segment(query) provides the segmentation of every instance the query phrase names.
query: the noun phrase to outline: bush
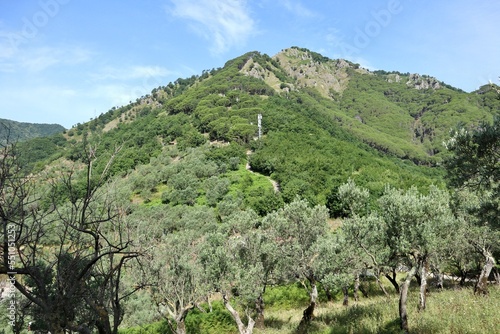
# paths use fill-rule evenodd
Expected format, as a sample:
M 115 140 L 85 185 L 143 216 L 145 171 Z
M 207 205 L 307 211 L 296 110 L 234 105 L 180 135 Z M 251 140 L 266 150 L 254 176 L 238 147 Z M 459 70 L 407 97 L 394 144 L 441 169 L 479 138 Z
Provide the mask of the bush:
M 123 329 L 119 330 L 119 334 L 173 334 L 166 320 L 146 325 L 139 326 L 126 329 Z
M 197 309 L 195 309 L 188 313 L 185 321 L 186 323 L 186 328 L 188 333 L 204 333 L 209 334 L 232 333 L 238 332 L 233 319 L 229 313 L 220 302 L 214 302 L 212 305 L 212 311 L 204 313 Z M 201 305 L 204 309 L 208 310 L 208 305 Z

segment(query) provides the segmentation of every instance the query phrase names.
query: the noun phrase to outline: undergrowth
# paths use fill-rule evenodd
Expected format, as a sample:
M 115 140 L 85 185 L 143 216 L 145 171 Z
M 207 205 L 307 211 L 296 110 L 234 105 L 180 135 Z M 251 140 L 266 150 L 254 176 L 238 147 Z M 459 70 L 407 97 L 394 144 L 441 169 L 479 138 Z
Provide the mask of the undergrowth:
M 428 295 L 426 311 L 418 311 L 418 286 L 412 286 L 408 301 L 408 316 L 410 332 L 422 334 L 489 333 L 500 333 L 498 322 L 500 315 L 500 286 L 491 286 L 489 296 L 474 296 L 472 288 L 450 289 L 442 291 L 431 290 Z M 367 298 L 361 297 L 357 303 L 350 297 L 349 306 L 342 306 L 342 300 L 336 295 L 333 301 L 327 301 L 325 296 L 321 297 L 315 312 L 315 316 L 305 333 L 336 334 L 401 333 L 398 312 L 398 295 L 393 292 L 389 298 L 376 293 Z M 304 307 L 308 303 L 307 294 L 302 286 L 296 284 L 285 287 L 270 288 L 266 293 L 265 328 L 253 330 L 257 334 L 301 334 L 297 330 Z M 237 333 L 237 329 L 231 317 L 220 302 L 212 302 L 213 312 L 192 311 L 186 318 L 187 333 Z M 121 330 L 119 334 L 160 334 L 169 333 L 167 323 L 162 322 L 150 325 Z

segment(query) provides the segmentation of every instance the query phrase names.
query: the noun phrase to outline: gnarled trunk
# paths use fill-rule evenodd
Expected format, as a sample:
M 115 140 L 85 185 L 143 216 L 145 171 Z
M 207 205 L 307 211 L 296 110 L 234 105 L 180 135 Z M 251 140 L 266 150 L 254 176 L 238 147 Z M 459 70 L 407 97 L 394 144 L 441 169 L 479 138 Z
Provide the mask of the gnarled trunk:
M 483 255 L 485 258 L 485 263 L 483 267 L 480 275 L 477 282 L 474 290 L 475 294 L 481 294 L 485 295 L 488 294 L 488 278 L 491 272 L 491 271 L 495 265 L 495 260 L 492 255 L 491 252 L 486 249 L 483 248 L 482 251 Z
M 419 300 L 419 304 L 418 309 L 421 311 L 425 310 L 426 306 L 427 281 L 428 267 L 428 262 L 426 257 L 422 261 L 420 271 L 420 287 Z
M 192 307 L 191 305 L 187 307 L 183 308 L 175 320 L 176 324 L 176 334 L 186 334 L 186 330 L 185 319 L 189 311 L 190 310 L 194 308 L 194 304 Z
M 312 277 L 308 277 L 311 286 L 310 299 L 310 303 L 308 307 L 303 311 L 303 316 L 299 325 L 299 331 L 304 329 L 308 326 L 310 322 L 314 317 L 314 311 L 316 303 L 318 296 L 318 292 L 315 279 Z
M 400 293 L 400 287 L 396 279 L 396 271 L 394 268 L 392 271 L 392 276 L 386 273 L 385 276 L 390 282 L 394 287 L 397 293 Z
M 358 272 L 355 276 L 353 292 L 353 295 L 354 299 L 356 302 L 359 301 L 359 293 L 358 293 L 360 289 L 360 276 Z
M 265 328 L 264 319 L 264 310 L 265 306 L 264 301 L 261 294 L 257 299 L 255 304 L 256 308 L 256 313 L 257 313 L 255 322 L 255 327 L 260 329 L 264 329 Z
M 493 270 L 493 274 L 495 279 L 496 284 L 499 285 L 500 285 L 500 270 L 499 272 L 498 268 L 494 268 Z
M 440 291 L 443 289 L 444 285 L 444 276 L 440 268 L 436 265 L 432 265 L 432 272 L 435 277 L 436 277 L 436 288 Z
M 404 333 L 407 334 L 409 333 L 408 325 L 407 310 L 407 299 L 409 287 L 412 279 L 417 271 L 417 267 L 413 266 L 407 276 L 400 289 L 399 309 L 400 321 L 400 326 Z
M 252 334 L 255 323 L 255 321 L 251 318 L 249 314 L 247 314 L 248 322 L 249 323 L 245 326 L 238 312 L 233 308 L 229 302 L 228 297 L 226 293 L 223 293 L 223 301 L 226 308 L 229 311 L 236 323 L 240 334 Z
M 330 290 L 331 289 L 326 288 L 328 287 L 323 286 L 324 291 L 328 301 L 332 301 L 333 300 L 333 296 Z
M 343 294 L 343 306 L 348 306 L 349 302 L 348 288 L 349 287 L 345 286 L 342 288 Z
M 180 320 L 176 320 L 176 334 L 186 334 L 186 328 L 184 319 Z
M 382 283 L 379 276 L 381 275 L 378 272 L 375 276 L 376 281 L 378 285 L 386 297 L 389 297 L 389 295 Z

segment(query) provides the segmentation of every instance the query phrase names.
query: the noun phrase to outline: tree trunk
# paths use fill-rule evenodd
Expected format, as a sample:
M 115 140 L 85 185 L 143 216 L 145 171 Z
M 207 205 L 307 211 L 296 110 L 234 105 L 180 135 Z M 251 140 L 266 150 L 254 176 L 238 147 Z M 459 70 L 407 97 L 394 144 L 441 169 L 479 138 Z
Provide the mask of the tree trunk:
M 265 328 L 264 317 L 264 310 L 265 306 L 264 301 L 261 294 L 257 299 L 255 304 L 256 308 L 256 313 L 257 313 L 255 322 L 255 327 L 260 329 L 264 329 Z
M 175 333 L 178 334 L 186 334 L 186 330 L 185 319 L 187 316 L 190 310 L 194 309 L 197 306 L 194 304 L 189 304 L 183 307 L 182 308 L 179 302 L 178 302 L 176 306 L 176 312 L 177 316 L 175 317 L 176 329 Z
M 390 282 L 394 287 L 397 293 L 400 293 L 400 287 L 396 279 L 396 272 L 394 268 L 392 272 L 392 278 L 389 274 L 385 274 L 385 276 Z
M 401 287 L 400 292 L 399 306 L 400 324 L 401 329 L 403 330 L 405 334 L 409 333 L 408 325 L 407 312 L 407 299 L 409 287 L 412 279 L 416 273 L 417 267 L 413 266 L 407 276 Z
M 85 325 L 78 325 L 73 328 L 69 328 L 69 331 L 68 329 L 63 332 L 65 333 L 72 333 L 74 332 L 82 334 L 92 334 L 92 331 Z
M 432 266 L 432 271 L 437 280 L 436 283 L 436 288 L 440 291 L 442 291 L 444 286 L 444 280 L 443 276 L 444 276 L 439 266 Z
M 248 324 L 249 325 L 245 326 L 239 314 L 230 304 L 226 293 L 224 293 L 223 296 L 223 301 L 226 308 L 229 311 L 236 323 L 240 334 L 252 334 L 255 323 L 255 322 L 247 313 L 248 320 Z
M 483 256 L 485 256 L 485 263 L 483 267 L 475 288 L 474 293 L 477 294 L 487 295 L 488 293 L 488 279 L 491 272 L 491 271 L 495 265 L 495 260 L 492 255 L 488 250 L 484 249 L 481 251 L 483 252 Z
M 498 268 L 494 268 L 493 270 L 493 274 L 495 279 L 496 284 L 499 285 L 500 285 L 500 270 L 499 272 Z
M 358 302 L 359 300 L 359 293 L 358 293 L 360 289 L 360 278 L 359 274 L 356 274 L 355 277 L 353 291 L 353 296 L 355 301 Z
M 420 273 L 417 272 L 415 275 L 415 279 L 416 279 L 418 285 L 420 286 L 421 284 L 421 278 Z
M 176 334 L 186 334 L 186 328 L 184 319 L 179 319 L 181 320 L 176 320 Z
M 378 274 L 376 275 L 375 276 L 376 280 L 378 285 L 381 289 L 386 297 L 389 298 L 389 295 L 382 283 L 380 279 L 379 274 Z
M 328 288 L 324 286 L 323 288 L 325 292 L 325 294 L 327 298 L 327 299 L 329 302 L 333 300 L 333 296 L 330 290 L 329 288 L 328 290 Z
M 310 300 L 310 304 L 303 312 L 303 316 L 299 325 L 299 332 L 304 331 L 314 317 L 314 311 L 318 294 L 318 292 L 315 279 L 311 277 L 308 278 L 308 279 L 311 285 Z
M 459 284 L 462 288 L 464 286 L 466 281 L 468 272 L 465 270 L 460 270 L 460 280 Z
M 345 286 L 342 288 L 343 294 L 343 306 L 348 306 L 349 302 L 348 288 L 349 287 Z
M 61 324 L 62 322 L 57 315 L 48 313 L 49 310 L 44 310 L 44 315 L 48 315 L 49 316 L 45 319 L 42 320 L 46 323 L 46 327 L 44 326 L 43 330 L 47 330 L 48 329 L 50 333 L 55 334 L 64 334 L 65 332 L 64 328 L 62 328 Z
M 421 264 L 420 279 L 420 286 L 419 301 L 419 305 L 418 309 L 421 311 L 425 310 L 426 306 L 427 281 L 428 267 L 428 262 L 426 258 L 425 257 Z
M 62 329 L 60 325 L 49 325 L 50 331 L 50 333 L 55 334 L 64 334 L 64 330 Z

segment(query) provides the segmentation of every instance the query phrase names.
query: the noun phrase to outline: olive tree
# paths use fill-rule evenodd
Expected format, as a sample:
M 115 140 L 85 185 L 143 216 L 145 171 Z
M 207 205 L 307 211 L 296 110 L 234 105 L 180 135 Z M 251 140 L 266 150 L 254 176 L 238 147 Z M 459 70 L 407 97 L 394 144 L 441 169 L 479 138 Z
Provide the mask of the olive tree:
M 349 302 L 348 295 L 348 288 L 354 280 L 354 298 L 358 302 L 358 292 L 360 288 L 359 281 L 359 277 L 365 266 L 360 257 L 361 253 L 351 244 L 346 241 L 341 231 L 334 233 L 328 233 L 320 237 L 316 242 L 314 246 L 316 257 L 312 264 L 313 270 L 317 279 L 329 294 L 333 291 L 341 290 L 344 296 L 343 305 L 347 307 Z
M 153 300 L 157 306 L 159 311 L 167 320 L 172 330 L 179 334 L 186 334 L 185 319 L 189 311 L 196 307 L 201 301 L 205 300 L 208 292 L 205 288 L 205 283 L 202 279 L 202 269 L 198 258 L 199 244 L 200 240 L 194 239 L 192 231 L 184 231 L 165 235 L 151 248 L 147 257 L 148 264 L 143 266 L 143 270 L 147 271 L 149 285 Z
M 208 235 L 200 256 L 200 260 L 204 268 L 204 278 L 212 291 L 221 293 L 224 305 L 236 322 L 239 332 L 243 334 L 252 333 L 255 326 L 263 327 L 264 321 L 264 310 L 263 295 L 267 286 L 271 281 L 279 255 L 276 251 L 275 240 L 260 224 L 258 216 L 252 211 L 242 211 L 229 217 L 220 225 L 218 230 Z M 243 310 L 248 322 L 245 324 L 239 310 Z
M 0 214 L 2 221 L 2 236 L 0 273 L 8 274 L 16 289 L 31 302 L 30 314 L 38 320 L 41 329 L 58 334 L 68 330 L 89 334 L 94 327 L 101 333 L 116 333 L 123 316 L 122 301 L 132 291 L 124 291 L 120 279 L 126 263 L 140 255 L 130 250 L 131 242 L 127 227 L 121 220 L 126 211 L 120 205 L 110 184 L 108 171 L 119 148 L 107 156 L 98 154 L 98 149 L 84 140 L 79 150 L 79 158 L 73 163 L 68 162 L 65 166 L 45 174 L 31 175 L 24 170 L 19 161 L 15 143 L 2 144 L 0 155 Z
M 454 232 L 456 221 L 452 213 L 449 203 L 449 196 L 447 192 L 431 186 L 427 195 L 419 193 L 415 187 L 405 191 L 387 187 L 384 194 L 379 200 L 381 220 L 384 224 L 383 231 L 387 245 L 390 247 L 391 251 L 398 255 L 401 264 L 408 266 L 408 272 L 400 290 L 399 312 L 401 321 L 401 328 L 408 333 L 407 311 L 406 305 L 409 286 L 412 279 L 419 272 L 421 281 L 419 307 L 422 311 L 426 306 L 427 277 L 431 256 L 442 251 L 448 235 Z
M 385 295 L 389 295 L 380 280 L 380 277 L 384 272 L 394 286 L 397 292 L 399 292 L 399 286 L 394 278 L 390 277 L 387 273 L 389 271 L 395 272 L 395 268 L 397 264 L 394 254 L 390 249 L 385 241 L 385 232 L 380 217 L 375 213 L 370 213 L 368 209 L 370 195 L 367 189 L 358 186 L 350 178 L 347 182 L 339 187 L 337 197 L 338 201 L 342 207 L 346 208 L 346 217 L 342 223 L 341 231 L 343 235 L 343 241 L 352 250 L 350 254 L 357 254 L 359 262 L 358 266 L 373 270 L 374 276 L 379 286 Z
M 453 154 L 445 163 L 448 173 L 448 179 L 451 186 L 460 189 L 466 189 L 478 198 L 477 205 L 468 207 L 467 212 L 472 219 L 469 228 L 477 238 L 469 238 L 469 242 L 474 245 L 475 249 L 483 258 L 484 264 L 476 285 L 475 292 L 481 294 L 488 294 L 487 281 L 489 276 L 496 263 L 494 255 L 497 245 L 498 235 L 500 228 L 500 116 L 496 115 L 492 123 L 483 123 L 478 128 L 471 130 L 462 127 L 454 131 L 450 139 L 445 144 L 446 148 Z
M 278 255 L 280 260 L 277 264 L 276 272 L 282 277 L 284 281 L 291 281 L 297 278 L 306 279 L 309 284 L 310 289 L 309 293 L 310 299 L 310 303 L 307 309 L 303 313 L 301 324 L 308 324 L 312 318 L 318 296 L 317 283 L 317 278 L 312 265 L 317 256 L 314 246 L 318 239 L 322 236 L 327 234 L 328 230 L 327 217 L 328 219 L 328 210 L 323 206 L 310 207 L 308 203 L 303 200 L 297 199 L 286 205 L 281 209 L 267 215 L 263 220 L 262 225 L 275 239 Z

